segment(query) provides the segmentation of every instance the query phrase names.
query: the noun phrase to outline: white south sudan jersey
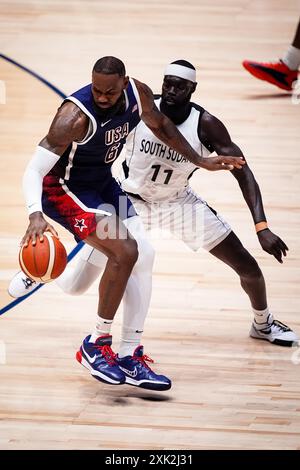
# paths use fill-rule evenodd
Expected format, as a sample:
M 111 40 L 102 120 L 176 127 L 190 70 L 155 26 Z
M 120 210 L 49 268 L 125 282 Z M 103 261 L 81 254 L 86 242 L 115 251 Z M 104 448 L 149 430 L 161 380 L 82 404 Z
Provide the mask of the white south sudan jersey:
M 165 201 L 173 199 L 180 195 L 188 185 L 188 181 L 193 173 L 198 167 L 191 163 L 184 157 L 158 139 L 144 123 L 140 121 L 136 128 L 131 132 L 126 141 L 126 156 L 123 165 L 123 173 L 120 179 L 123 190 L 139 197 L 148 202 L 154 202 Z M 199 119 L 204 110 L 199 106 L 192 104 L 190 115 L 183 123 L 177 126 L 178 129 L 198 154 L 204 157 L 212 153 L 200 142 L 197 131 Z M 159 108 L 160 102 L 160 98 L 155 100 L 155 104 Z

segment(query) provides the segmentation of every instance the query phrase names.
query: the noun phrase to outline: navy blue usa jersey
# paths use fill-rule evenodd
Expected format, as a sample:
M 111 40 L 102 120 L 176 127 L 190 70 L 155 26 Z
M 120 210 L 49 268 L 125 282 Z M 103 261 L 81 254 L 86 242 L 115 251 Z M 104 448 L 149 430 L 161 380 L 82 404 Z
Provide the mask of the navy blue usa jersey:
M 138 93 L 134 81 L 130 79 L 128 86 L 124 93 L 126 105 L 123 113 L 117 114 L 110 119 L 105 120 L 96 112 L 91 89 L 92 85 L 90 84 L 84 87 L 67 97 L 65 101 L 71 101 L 77 105 L 89 118 L 89 128 L 86 136 L 82 142 L 73 142 L 64 153 L 50 173 L 60 177 L 62 184 L 66 184 L 69 188 L 74 190 L 82 188 L 96 187 L 100 190 L 101 186 L 105 187 L 111 177 L 111 168 L 112 164 L 119 155 L 123 147 L 129 133 L 136 127 L 140 120 L 141 107 Z

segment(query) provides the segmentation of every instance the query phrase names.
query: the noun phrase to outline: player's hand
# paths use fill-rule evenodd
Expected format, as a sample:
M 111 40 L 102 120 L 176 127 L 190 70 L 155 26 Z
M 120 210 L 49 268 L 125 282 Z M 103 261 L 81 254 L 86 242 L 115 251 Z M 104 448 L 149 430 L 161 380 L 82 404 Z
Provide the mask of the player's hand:
M 228 156 L 224 156 L 220 155 L 214 157 L 202 158 L 200 163 L 199 166 L 206 169 L 210 171 L 227 170 L 233 170 L 234 168 L 241 169 L 244 164 L 246 163 L 244 159 L 242 157 Z
M 24 236 L 22 240 L 20 245 L 27 247 L 30 240 L 32 241 L 32 245 L 35 245 L 38 236 L 40 241 L 43 241 L 43 232 L 47 231 L 51 232 L 54 236 L 59 237 L 54 227 L 45 220 L 41 212 L 35 212 L 29 216 L 30 223 Z
M 272 255 L 276 258 L 279 263 L 283 263 L 282 256 L 286 256 L 288 249 L 287 245 L 276 235 L 268 229 L 265 229 L 257 233 L 258 238 L 263 250 Z

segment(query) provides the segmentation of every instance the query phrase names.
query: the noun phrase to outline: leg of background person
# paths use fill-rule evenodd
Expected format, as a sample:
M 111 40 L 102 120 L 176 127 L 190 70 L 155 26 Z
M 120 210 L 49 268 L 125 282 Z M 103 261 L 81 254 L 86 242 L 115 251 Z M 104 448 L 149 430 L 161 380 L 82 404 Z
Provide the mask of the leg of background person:
M 294 86 L 294 82 L 296 82 L 299 74 L 298 69 L 300 65 L 300 21 L 299 21 L 293 42 L 287 49 L 281 60 L 273 62 L 260 62 L 248 60 L 243 60 L 243 65 L 246 70 L 255 77 L 259 79 L 270 83 L 280 88 L 288 91 L 292 91 Z
M 282 60 L 287 66 L 290 70 L 296 70 L 299 68 L 300 64 L 300 21 L 299 21 L 293 42 L 292 43 L 288 48 L 285 54 L 282 58 Z
M 292 45 L 297 48 L 300 48 L 300 19 L 296 30 L 296 31 L 294 39 Z

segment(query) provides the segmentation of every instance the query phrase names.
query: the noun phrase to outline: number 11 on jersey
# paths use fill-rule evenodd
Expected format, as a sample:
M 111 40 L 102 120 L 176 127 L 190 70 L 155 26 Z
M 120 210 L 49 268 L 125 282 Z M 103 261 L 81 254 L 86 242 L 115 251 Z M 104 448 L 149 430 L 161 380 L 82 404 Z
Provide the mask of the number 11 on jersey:
M 154 171 L 153 175 L 151 179 L 152 181 L 156 181 L 157 178 L 161 168 L 161 165 L 152 165 L 151 169 L 152 167 L 154 170 Z M 170 169 L 166 169 L 163 171 L 166 175 L 166 177 L 164 183 L 164 184 L 168 184 L 170 180 L 171 176 L 173 172 L 174 171 Z

